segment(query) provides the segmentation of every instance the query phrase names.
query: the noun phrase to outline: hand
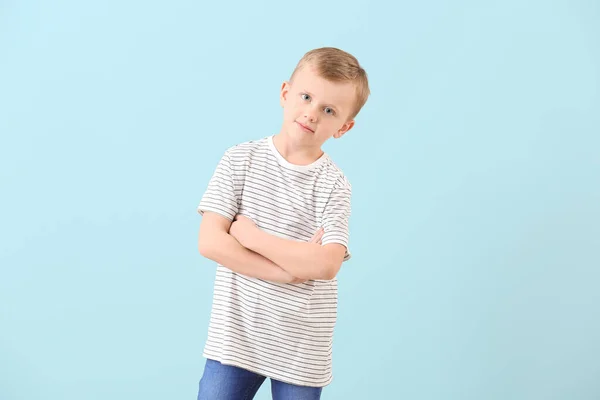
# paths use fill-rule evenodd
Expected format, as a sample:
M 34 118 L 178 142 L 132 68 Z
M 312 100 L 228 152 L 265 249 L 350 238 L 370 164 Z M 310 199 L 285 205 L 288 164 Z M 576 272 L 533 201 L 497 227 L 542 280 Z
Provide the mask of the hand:
M 324 232 L 324 227 L 323 229 L 322 227 L 318 229 L 313 236 L 308 242 L 311 243 L 316 243 L 320 245 L 322 244 L 322 239 Z
M 324 229 L 323 228 L 319 228 L 308 242 L 311 243 L 315 243 L 321 245 L 322 243 L 322 237 L 324 233 Z M 307 280 L 300 278 L 294 278 L 290 283 L 296 284 L 306 282 Z
M 249 242 L 253 237 L 258 229 L 257 225 L 249 218 L 238 214 L 234 217 L 234 221 L 231 225 L 229 232 L 229 234 L 235 238 L 243 247 L 249 248 Z

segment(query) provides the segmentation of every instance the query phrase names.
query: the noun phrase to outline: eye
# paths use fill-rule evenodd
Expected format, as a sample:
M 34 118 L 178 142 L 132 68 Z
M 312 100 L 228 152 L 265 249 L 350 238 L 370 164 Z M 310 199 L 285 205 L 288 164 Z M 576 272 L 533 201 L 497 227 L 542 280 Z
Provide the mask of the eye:
M 301 98 L 306 101 L 309 101 L 310 100 L 310 96 L 308 94 L 304 93 L 302 95 L 301 93 Z
M 335 111 L 331 108 L 330 107 L 326 107 L 324 110 L 326 114 L 333 115 L 335 115 Z

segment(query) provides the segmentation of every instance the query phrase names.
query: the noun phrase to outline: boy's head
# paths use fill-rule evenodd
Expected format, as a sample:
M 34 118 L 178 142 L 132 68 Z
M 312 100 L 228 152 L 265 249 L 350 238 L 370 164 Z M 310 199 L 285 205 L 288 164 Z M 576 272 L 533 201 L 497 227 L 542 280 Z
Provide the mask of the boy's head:
M 354 126 L 354 119 L 366 102 L 370 93 L 368 83 L 367 75 L 354 56 L 337 48 L 326 47 L 308 51 L 298 63 L 289 81 L 284 82 L 281 88 L 280 101 L 284 109 L 283 129 L 289 134 L 299 139 L 308 146 L 320 147 L 328 139 L 332 137 L 339 138 Z

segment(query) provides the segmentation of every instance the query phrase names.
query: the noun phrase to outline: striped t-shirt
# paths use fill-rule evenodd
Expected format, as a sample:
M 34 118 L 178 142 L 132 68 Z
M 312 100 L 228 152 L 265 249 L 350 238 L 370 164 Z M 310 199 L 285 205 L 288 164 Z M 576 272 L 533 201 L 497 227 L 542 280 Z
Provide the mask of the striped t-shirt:
M 212 308 L 207 341 L 204 348 L 204 357 L 240 367 L 277 380 L 303 386 L 324 387 L 332 381 L 332 343 L 337 310 L 337 280 L 312 280 L 298 284 L 276 283 L 236 273 L 218 263 L 216 273 Z M 236 214 L 248 215 L 263 231 L 291 240 L 308 241 L 319 227 L 325 228 L 321 244 L 340 243 L 348 248 L 351 184 L 326 153 L 313 163 L 302 166 L 289 163 L 278 151 L 273 143 L 273 135 L 259 140 L 246 142 L 229 148 L 222 157 L 197 208 L 200 215 L 205 211 L 217 212 L 232 221 Z M 348 249 L 343 261 L 351 258 Z

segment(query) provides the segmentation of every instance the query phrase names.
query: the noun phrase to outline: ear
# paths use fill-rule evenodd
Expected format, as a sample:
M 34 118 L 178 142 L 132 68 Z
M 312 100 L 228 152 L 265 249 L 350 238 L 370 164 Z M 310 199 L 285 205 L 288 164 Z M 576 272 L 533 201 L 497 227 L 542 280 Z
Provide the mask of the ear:
M 283 107 L 287 98 L 290 88 L 290 84 L 288 81 L 284 81 L 282 84 L 280 92 L 280 105 Z
M 350 120 L 345 123 L 342 126 L 336 133 L 333 134 L 334 138 L 338 139 L 340 138 L 354 126 L 355 122 L 354 120 Z

